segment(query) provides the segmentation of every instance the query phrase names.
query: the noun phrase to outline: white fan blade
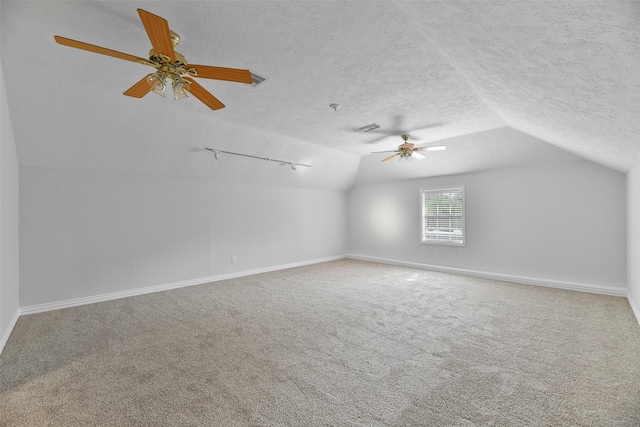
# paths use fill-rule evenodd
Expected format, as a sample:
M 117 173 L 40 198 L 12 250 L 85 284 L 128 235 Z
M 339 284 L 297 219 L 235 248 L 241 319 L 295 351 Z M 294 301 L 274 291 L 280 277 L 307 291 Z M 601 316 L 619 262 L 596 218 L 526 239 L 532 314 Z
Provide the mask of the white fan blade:
M 419 147 L 418 149 L 421 151 L 437 151 L 446 150 L 446 146 L 442 146 L 442 145 L 440 146 L 435 146 Z
M 415 151 L 412 154 L 412 158 L 419 160 L 421 160 L 425 158 L 425 156 Z

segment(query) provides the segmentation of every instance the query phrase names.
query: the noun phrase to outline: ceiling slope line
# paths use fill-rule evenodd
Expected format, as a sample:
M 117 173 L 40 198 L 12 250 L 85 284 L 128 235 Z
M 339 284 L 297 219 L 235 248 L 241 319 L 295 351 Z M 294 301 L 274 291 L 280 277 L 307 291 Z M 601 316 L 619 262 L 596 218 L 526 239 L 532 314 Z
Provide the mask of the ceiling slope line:
M 499 112 L 492 103 L 482 96 L 476 86 L 458 64 L 450 55 L 445 54 L 438 44 L 434 43 L 424 30 L 422 25 L 414 18 L 415 14 L 408 13 L 410 12 L 405 9 L 410 7 L 400 0 L 392 0 L 392 2 L 405 17 L 408 23 L 414 27 L 418 33 L 422 35 L 431 48 L 440 54 L 446 61 L 462 78 L 475 95 L 503 122 L 504 126 L 511 126 Z

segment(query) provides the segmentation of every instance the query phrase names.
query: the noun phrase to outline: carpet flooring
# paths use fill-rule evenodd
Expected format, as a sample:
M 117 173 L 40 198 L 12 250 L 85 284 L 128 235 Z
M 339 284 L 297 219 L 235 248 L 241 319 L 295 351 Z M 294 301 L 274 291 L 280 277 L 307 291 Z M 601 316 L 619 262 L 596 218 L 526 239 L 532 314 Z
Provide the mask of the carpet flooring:
M 640 426 L 640 328 L 624 298 L 501 282 L 350 260 L 342 260 L 20 317 L 0 359 L 0 426 L 517 426 Z

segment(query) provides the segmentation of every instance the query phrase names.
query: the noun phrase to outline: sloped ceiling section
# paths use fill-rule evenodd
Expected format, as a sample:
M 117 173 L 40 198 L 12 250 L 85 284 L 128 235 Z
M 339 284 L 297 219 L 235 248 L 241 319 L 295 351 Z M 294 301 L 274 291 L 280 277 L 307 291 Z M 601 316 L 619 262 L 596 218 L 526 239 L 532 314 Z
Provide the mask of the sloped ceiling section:
M 402 179 L 413 179 L 466 173 L 513 167 L 524 167 L 537 164 L 556 164 L 582 160 L 582 158 L 510 127 L 505 127 L 441 140 L 437 143 L 447 146 L 445 151 L 437 151 L 423 152 L 425 158 L 421 160 L 391 161 L 381 164 L 381 160 L 389 154 L 379 154 L 362 157 L 357 179 L 356 186 Z M 476 147 L 483 147 L 479 151 Z
M 410 132 L 413 142 L 424 144 L 480 133 L 459 157 L 450 157 L 439 173 L 460 173 L 466 158 L 486 159 L 485 167 L 517 158 L 517 142 L 501 151 L 487 149 L 489 131 L 512 127 L 518 141 L 523 133 L 616 170 L 626 171 L 640 159 L 640 1 L 448 1 L 415 2 L 395 1 L 158 1 L 144 2 L 74 1 L 1 1 L 1 57 L 20 165 L 177 176 L 193 176 L 225 181 L 343 190 L 354 185 L 361 160 L 376 169 L 362 171 L 367 176 L 377 173 L 389 179 L 406 178 L 407 172 L 367 158 L 372 151 L 395 149 L 400 133 Z M 182 38 L 177 50 L 193 63 L 248 69 L 268 79 L 258 86 L 199 79 L 201 84 L 227 105 L 223 110 L 211 111 L 194 98 L 178 101 L 149 94 L 140 100 L 121 95 L 152 68 L 55 44 L 54 34 L 144 57 L 151 46 L 135 9 L 139 7 L 163 17 Z M 289 166 L 230 156 L 216 161 L 204 146 L 314 165 L 292 172 Z M 376 122 L 381 128 L 365 134 L 357 128 Z M 522 148 L 521 156 L 531 155 L 530 148 Z M 328 106 L 333 103 L 341 104 L 336 111 Z M 540 152 L 557 155 L 543 147 Z M 495 153 L 489 162 L 486 151 Z
M 227 105 L 226 109 L 211 111 L 193 97 L 175 102 L 169 93 L 165 99 L 152 93 L 141 99 L 126 97 L 121 93 L 153 69 L 134 63 L 58 45 L 54 42 L 53 34 L 60 35 L 144 57 L 150 48 L 150 43 L 137 15 L 135 5 L 125 2 L 2 2 L 2 59 L 21 165 L 173 177 L 195 177 L 227 182 L 336 190 L 345 191 L 353 186 L 360 160 L 358 155 L 301 140 L 298 135 L 278 126 L 262 126 L 254 119 L 270 112 L 271 99 L 282 103 L 286 94 L 269 94 L 247 85 L 200 79 L 201 83 Z M 212 12 L 208 3 L 151 2 L 139 5 L 167 17 L 178 16 L 176 29 L 183 29 L 181 46 L 201 54 L 188 55 L 197 63 L 253 69 L 252 53 L 241 54 L 246 46 L 260 39 L 260 31 L 255 32 L 255 37 L 242 36 L 225 23 L 226 18 L 239 23 L 242 14 L 226 3 L 228 17 Z M 310 165 L 292 170 L 290 165 L 225 154 L 218 161 L 205 147 Z M 229 28 L 230 34 L 207 32 L 207 25 Z M 334 119 L 327 105 L 323 121 Z
M 465 78 L 484 101 L 493 108 L 508 125 L 592 160 L 625 172 L 640 160 L 640 1 L 479 1 L 418 2 L 398 2 L 412 22 L 421 30 L 428 40 Z

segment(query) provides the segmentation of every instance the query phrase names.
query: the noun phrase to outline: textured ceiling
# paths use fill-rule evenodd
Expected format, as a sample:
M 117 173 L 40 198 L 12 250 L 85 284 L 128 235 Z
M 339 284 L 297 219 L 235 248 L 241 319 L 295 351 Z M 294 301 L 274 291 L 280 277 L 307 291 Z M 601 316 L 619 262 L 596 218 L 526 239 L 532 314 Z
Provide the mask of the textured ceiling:
M 396 148 L 399 133 L 407 132 L 424 144 L 477 133 L 457 156 L 453 150 L 436 170 L 442 175 L 518 162 L 518 158 L 531 157 L 535 138 L 617 170 L 626 171 L 640 159 L 640 2 L 610 1 L 543 1 L 344 2 L 196 1 L 110 2 L 0 2 L 1 61 L 20 165 L 185 177 L 196 176 L 229 181 L 345 190 L 357 182 L 432 175 L 434 165 L 403 168 L 378 163 L 381 155 L 366 156 L 371 152 Z M 152 69 L 140 65 L 55 44 L 54 34 L 144 57 L 151 46 L 136 11 L 137 6 L 165 18 L 182 39 L 177 49 L 192 63 L 251 69 L 268 79 L 259 87 L 201 79 L 200 83 L 228 106 L 212 112 L 194 98 L 178 101 L 150 94 L 138 100 L 120 94 Z M 312 164 L 313 168 L 293 172 L 286 166 L 237 157 L 213 160 L 206 146 L 255 155 Z M 490 145 L 491 130 L 519 141 L 531 137 L 526 144 L 500 139 L 501 151 Z M 555 159 L 560 151 L 548 150 L 541 141 L 538 158 Z M 365 134 L 356 128 L 375 122 L 382 128 Z M 328 107 L 332 102 L 342 106 L 336 111 Z
M 399 3 L 428 39 L 461 74 L 479 96 L 510 126 L 617 170 L 629 170 L 640 158 L 640 2 L 623 0 L 597 1 L 478 1 Z

